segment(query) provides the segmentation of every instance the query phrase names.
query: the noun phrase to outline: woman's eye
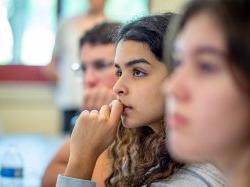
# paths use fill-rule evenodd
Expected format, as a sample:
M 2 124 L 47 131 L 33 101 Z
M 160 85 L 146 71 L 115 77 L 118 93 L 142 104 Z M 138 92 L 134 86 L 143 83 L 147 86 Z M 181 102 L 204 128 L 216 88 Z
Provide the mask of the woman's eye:
M 202 63 L 199 63 L 198 67 L 202 72 L 207 73 L 211 73 L 215 71 L 216 70 L 216 66 L 213 64 L 205 62 L 200 62 Z
M 133 71 L 133 76 L 137 77 L 141 77 L 146 75 L 147 74 L 139 70 L 135 69 Z
M 122 71 L 120 69 L 116 69 L 115 73 L 117 77 L 120 77 L 122 75 Z

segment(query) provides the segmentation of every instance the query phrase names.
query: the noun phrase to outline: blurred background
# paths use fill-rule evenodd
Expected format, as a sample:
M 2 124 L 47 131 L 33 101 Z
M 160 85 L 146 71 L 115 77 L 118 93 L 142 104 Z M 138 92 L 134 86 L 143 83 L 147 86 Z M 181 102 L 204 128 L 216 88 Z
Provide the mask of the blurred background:
M 62 121 L 60 113 L 55 103 L 54 94 L 54 84 L 43 75 L 41 69 L 50 63 L 58 24 L 61 20 L 71 17 L 88 10 L 88 0 L 0 0 L 0 165 L 3 153 L 6 147 L 10 144 L 15 144 L 21 152 L 24 162 L 25 172 L 25 176 L 29 178 L 29 182 L 25 183 L 25 186 L 39 186 L 39 181 L 48 162 L 63 140 L 64 136 L 61 132 L 61 125 Z M 185 0 L 107 0 L 105 7 L 105 13 L 109 19 L 125 23 L 130 20 L 146 15 L 165 12 L 167 11 L 178 12 Z M 36 162 L 36 167 L 33 166 Z M 33 183 L 31 179 L 34 179 Z
M 60 116 L 54 103 L 53 94 L 53 86 L 43 75 L 39 69 L 50 62 L 55 40 L 55 36 L 59 21 L 65 18 L 74 16 L 88 9 L 88 5 L 87 0 L 0 0 L 0 96 L 0 132 L 11 133 L 38 133 L 55 135 L 60 132 Z M 112 0 L 108 0 L 105 7 L 105 12 L 109 19 L 119 21 L 124 23 L 132 19 L 145 15 L 167 11 L 177 11 L 181 5 L 183 0 Z

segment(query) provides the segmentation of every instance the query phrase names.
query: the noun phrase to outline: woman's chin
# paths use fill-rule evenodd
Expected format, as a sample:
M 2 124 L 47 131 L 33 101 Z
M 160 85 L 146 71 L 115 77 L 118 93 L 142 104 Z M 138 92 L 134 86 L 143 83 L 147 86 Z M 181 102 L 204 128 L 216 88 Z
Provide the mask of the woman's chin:
M 183 150 L 181 145 L 178 144 L 180 143 L 176 137 L 176 136 L 173 135 L 173 133 L 169 133 L 168 131 L 168 139 L 166 141 L 166 145 L 171 156 L 172 157 L 179 161 L 183 161 L 184 157 L 183 159 Z
M 122 125 L 126 128 L 135 128 L 132 126 L 130 126 L 132 125 L 127 122 L 122 122 Z
M 169 137 L 168 142 L 167 140 L 166 145 L 171 156 L 173 158 L 178 161 L 183 162 L 191 163 L 195 162 L 199 162 L 204 161 L 196 151 L 186 144 L 178 141 L 177 139 L 171 139 L 171 137 Z M 195 153 L 197 154 L 194 154 Z
M 134 122 L 127 117 L 122 116 L 121 121 L 122 119 L 122 125 L 126 128 L 135 128 L 138 126 L 134 123 L 132 123 Z

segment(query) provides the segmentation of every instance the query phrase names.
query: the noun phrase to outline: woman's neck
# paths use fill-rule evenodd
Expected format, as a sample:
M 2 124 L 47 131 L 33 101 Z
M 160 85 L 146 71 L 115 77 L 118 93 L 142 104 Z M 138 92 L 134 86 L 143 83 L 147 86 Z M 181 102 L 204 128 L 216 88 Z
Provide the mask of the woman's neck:
M 160 134 L 162 130 L 163 131 L 164 130 L 163 127 L 164 129 L 163 125 L 164 121 L 162 118 L 161 120 L 154 122 L 148 125 L 148 127 L 150 127 L 156 134 Z
M 228 153 L 224 154 L 219 158 L 215 159 L 216 161 L 214 162 L 216 166 L 222 170 L 226 178 L 231 179 L 235 176 L 237 175 L 237 173 L 243 162 L 249 158 L 250 154 L 250 145 L 248 145 L 233 151 L 229 151 Z M 249 162 L 249 159 L 248 160 Z

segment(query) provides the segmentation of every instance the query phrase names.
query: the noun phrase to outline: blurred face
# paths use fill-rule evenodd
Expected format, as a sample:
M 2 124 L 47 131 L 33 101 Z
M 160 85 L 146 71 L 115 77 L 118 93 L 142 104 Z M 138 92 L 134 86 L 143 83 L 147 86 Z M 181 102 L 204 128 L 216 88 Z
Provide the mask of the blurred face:
M 89 0 L 89 4 L 90 10 L 95 11 L 102 11 L 104 7 L 105 3 L 106 0 Z
M 159 62 L 151 51 L 147 45 L 140 42 L 130 41 L 120 41 L 117 46 L 116 51 L 115 61 L 116 73 L 118 77 L 118 81 L 116 83 L 113 88 L 118 97 L 124 105 L 124 110 L 122 116 L 122 121 L 124 126 L 128 128 L 134 128 L 142 126 L 149 126 L 156 131 L 160 128 L 159 123 L 162 119 L 164 114 L 164 99 L 162 94 L 160 91 L 160 87 L 165 78 L 166 78 L 167 72 L 166 68 L 164 64 Z
M 104 44 L 96 45 L 86 44 L 81 48 L 80 55 L 82 69 L 84 72 L 84 87 L 88 89 L 90 88 L 94 88 L 99 86 L 103 86 L 108 88 L 112 88 L 116 80 L 115 70 L 113 66 L 115 52 L 115 48 L 114 44 Z
M 174 54 L 173 54 L 176 65 L 176 69 L 164 86 L 167 97 L 168 124 L 167 129 L 168 135 L 168 145 L 171 152 L 174 156 L 182 160 L 195 161 L 211 161 L 216 163 L 225 161 L 225 157 L 232 158 L 239 154 L 249 143 L 250 135 L 249 112 L 250 111 L 249 98 L 241 90 L 237 84 L 228 65 L 225 42 L 220 26 L 213 17 L 206 13 L 201 13 L 194 16 L 188 21 L 176 40 Z

